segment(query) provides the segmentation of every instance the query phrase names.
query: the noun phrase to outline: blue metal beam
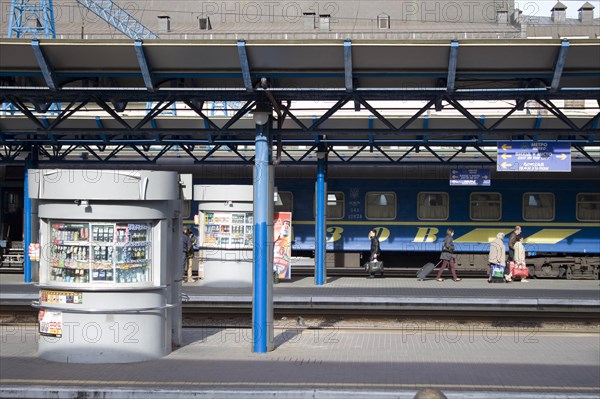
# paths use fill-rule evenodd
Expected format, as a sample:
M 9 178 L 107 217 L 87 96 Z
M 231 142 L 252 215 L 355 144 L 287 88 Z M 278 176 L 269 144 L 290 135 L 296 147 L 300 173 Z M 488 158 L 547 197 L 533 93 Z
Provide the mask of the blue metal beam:
M 11 5 L 8 29 L 8 38 L 23 38 L 27 37 L 52 39 L 56 39 L 56 34 L 53 7 L 53 0 L 12 0 Z
M 558 90 L 560 85 L 560 81 L 562 76 L 566 60 L 569 46 L 570 45 L 569 41 L 565 40 L 561 43 L 561 46 L 556 61 L 554 71 L 554 75 L 552 81 L 550 89 L 553 92 Z
M 455 90 L 455 86 L 456 72 L 458 55 L 459 41 L 452 41 L 451 44 L 450 49 L 449 64 L 448 68 L 447 85 L 447 92 L 451 92 Z
M 246 44 L 244 40 L 238 40 L 237 43 L 238 52 L 244 85 L 247 92 L 252 92 L 254 89 L 252 82 L 249 63 L 247 53 Z
M 21 99 L 10 96 L 6 97 L 12 104 L 30 120 L 37 126 L 43 130 L 47 127 L 32 113 Z
M 392 130 L 396 130 L 397 128 L 374 108 L 367 102 L 359 96 L 355 96 L 356 101 L 357 101 L 361 104 L 368 110 L 371 112 L 372 116 L 374 116 L 390 129 Z
M 111 0 L 75 0 L 80 4 L 94 13 L 110 25 L 132 39 L 159 39 L 159 36 L 145 26 L 126 11 Z
M 484 127 L 484 129 L 435 129 L 415 128 L 398 133 L 385 129 L 323 129 L 315 130 L 313 135 L 298 129 L 274 129 L 273 134 L 281 137 L 284 145 L 291 143 L 298 145 L 305 145 L 316 142 L 316 136 L 321 135 L 327 136 L 326 143 L 342 139 L 348 142 L 357 142 L 368 136 L 374 137 L 374 143 L 393 142 L 399 142 L 410 140 L 415 136 L 424 135 L 439 141 L 468 144 L 471 139 L 454 138 L 484 132 L 485 140 L 489 142 L 501 141 L 502 137 L 517 136 L 525 134 L 539 134 L 555 136 L 574 134 L 600 134 L 600 129 L 591 127 L 584 130 L 575 130 L 568 128 L 535 130 L 531 128 L 526 129 L 518 128 L 490 130 Z M 94 140 L 92 135 L 105 134 L 111 140 L 122 142 L 129 141 L 135 144 L 143 142 L 153 142 L 156 135 L 160 135 L 165 140 L 171 142 L 193 143 L 195 141 L 209 140 L 210 137 L 217 137 L 213 141 L 233 145 L 245 142 L 251 135 L 253 131 L 249 129 L 236 129 L 225 132 L 206 129 L 191 128 L 187 129 L 175 129 L 161 128 L 136 131 L 125 129 L 95 128 L 47 130 L 43 125 L 39 130 L 2 130 L 5 137 L 3 144 L 18 141 L 22 143 L 28 140 L 40 144 L 46 143 L 50 134 L 62 137 L 62 142 L 69 143 L 79 140 L 83 143 Z M 190 138 L 181 140 L 182 136 Z M 480 125 L 482 120 L 477 120 Z
M 348 93 L 354 90 L 353 83 L 353 76 L 352 53 L 352 44 L 351 40 L 345 40 L 344 45 L 344 62 L 345 88 Z
M 32 40 L 32 46 L 34 53 L 36 59 L 40 68 L 45 81 L 50 90 L 55 91 L 58 89 L 58 85 L 54 71 L 52 67 L 47 60 L 42 51 L 39 44 L 39 40 Z
M 600 99 L 600 88 L 562 89 L 551 94 L 547 88 L 468 89 L 457 89 L 451 93 L 446 92 L 444 88 L 383 88 L 357 89 L 352 93 L 348 93 L 342 88 L 272 88 L 268 90 L 277 102 L 306 100 L 313 101 L 317 96 L 320 101 L 337 101 L 348 96 L 351 99 L 358 96 L 367 101 L 384 100 L 411 101 L 427 101 L 442 97 L 461 101 L 468 100 L 479 100 L 488 101 L 492 99 L 499 101 L 521 99 Z M 36 103 L 55 102 L 68 102 L 93 96 L 111 102 L 117 99 L 125 99 L 129 102 L 155 102 L 167 100 L 183 101 L 190 98 L 196 101 L 259 101 L 265 93 L 261 91 L 249 93 L 244 88 L 232 88 L 190 87 L 181 89 L 164 87 L 160 91 L 152 92 L 144 90 L 123 88 L 79 87 L 71 87 L 67 90 L 51 91 L 42 90 L 38 87 L 19 87 L 2 86 L 2 95 L 23 98 Z M 127 77 L 139 77 L 138 72 Z M 14 75 L 4 75 L 0 71 L 0 76 L 10 77 Z
M 145 85 L 148 91 L 152 92 L 155 91 L 154 81 L 153 76 L 144 51 L 142 41 L 136 40 L 134 46 L 137 58 Z

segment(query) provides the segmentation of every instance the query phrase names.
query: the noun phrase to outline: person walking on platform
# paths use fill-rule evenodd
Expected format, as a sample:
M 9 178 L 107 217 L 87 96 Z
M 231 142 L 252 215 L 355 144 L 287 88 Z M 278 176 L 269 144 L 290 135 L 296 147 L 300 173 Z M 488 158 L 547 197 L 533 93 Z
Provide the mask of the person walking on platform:
M 442 264 L 436 276 L 436 280 L 440 282 L 444 280 L 441 278 L 442 274 L 448 264 L 452 275 L 453 280 L 456 282 L 462 280 L 456 276 L 454 253 L 455 247 L 453 241 L 454 230 L 452 228 L 448 228 L 444 240 L 440 257 Z
M 370 252 L 370 258 L 369 262 L 377 262 L 380 255 L 380 245 L 379 241 L 377 237 L 377 231 L 376 229 L 372 229 L 368 234 L 368 238 L 369 238 L 371 243 Z M 368 278 L 373 278 L 375 277 L 373 272 L 372 269 L 369 269 L 369 274 Z
M 187 263 L 187 256 L 189 249 L 190 245 L 190 241 L 189 237 L 186 233 L 186 229 L 184 228 L 183 227 L 181 241 L 182 239 L 182 259 L 181 263 L 182 269 L 182 274 L 185 272 Z
M 521 227 L 516 225 L 513 231 L 510 235 L 508 244 L 509 248 L 509 256 L 508 261 L 514 261 L 514 246 L 517 240 L 517 236 L 521 234 Z
M 494 240 L 490 244 L 490 249 L 488 259 L 490 268 L 488 274 L 488 282 L 492 282 L 491 272 L 492 270 L 492 264 L 502 265 L 500 266 L 506 267 L 506 248 L 503 240 L 506 234 L 499 232 Z M 505 276 L 506 281 L 510 281 L 510 276 Z
M 523 244 L 524 239 L 522 235 L 518 234 L 516 240 L 514 247 L 514 262 L 516 268 L 526 268 L 526 258 L 525 260 L 526 255 L 525 248 Z M 524 276 L 520 281 L 523 282 L 528 282 Z M 512 279 L 512 273 L 509 277 Z

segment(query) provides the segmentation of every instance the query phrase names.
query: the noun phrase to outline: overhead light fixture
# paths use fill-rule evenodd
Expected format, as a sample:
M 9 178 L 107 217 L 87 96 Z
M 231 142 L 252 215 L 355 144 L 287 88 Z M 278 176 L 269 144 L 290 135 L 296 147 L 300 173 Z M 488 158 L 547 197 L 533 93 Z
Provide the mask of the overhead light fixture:
M 257 103 L 254 110 L 252 112 L 254 121 L 256 125 L 262 126 L 268 123 L 269 119 L 272 114 L 272 110 L 270 106 L 264 103 Z

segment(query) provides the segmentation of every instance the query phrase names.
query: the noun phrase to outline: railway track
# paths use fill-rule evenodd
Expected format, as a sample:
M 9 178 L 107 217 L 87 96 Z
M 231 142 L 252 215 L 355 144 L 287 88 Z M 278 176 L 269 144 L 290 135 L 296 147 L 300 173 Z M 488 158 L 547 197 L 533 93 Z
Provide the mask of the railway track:
M 429 310 L 424 311 L 416 310 L 407 310 L 403 311 L 380 309 L 374 309 L 367 311 L 360 309 L 274 309 L 274 323 L 286 321 L 319 320 L 328 323 L 349 322 L 359 320 L 373 320 L 389 323 L 412 321 L 438 321 L 456 323 L 486 322 L 493 323 L 523 323 L 540 325 L 547 322 L 572 324 L 583 323 L 589 325 L 600 324 L 600 313 L 596 312 L 558 311 L 549 311 L 543 312 L 532 310 L 527 310 L 511 312 L 493 311 L 464 311 L 451 309 Z M 204 308 L 184 305 L 183 310 L 183 321 L 186 326 L 207 327 L 218 326 L 222 328 L 232 326 L 252 328 L 252 307 L 241 306 Z M 0 311 L 0 324 L 11 323 L 37 323 L 38 309 L 22 306 L 1 306 Z

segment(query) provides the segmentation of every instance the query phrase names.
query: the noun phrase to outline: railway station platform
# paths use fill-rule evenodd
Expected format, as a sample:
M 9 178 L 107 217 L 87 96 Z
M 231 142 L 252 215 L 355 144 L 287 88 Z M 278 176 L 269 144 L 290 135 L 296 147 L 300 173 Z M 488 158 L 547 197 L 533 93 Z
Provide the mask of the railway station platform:
M 184 321 L 183 344 L 163 359 L 129 364 L 62 364 L 37 358 L 37 340 L 47 338 L 38 336 L 36 323 L 1 323 L 0 378 L 0 398 L 81 398 L 94 397 L 115 398 L 324 398 L 413 398 L 417 391 L 427 387 L 439 389 L 449 398 L 516 398 L 525 399 L 574 398 L 589 399 L 600 397 L 600 289 L 598 280 L 532 280 L 528 283 L 488 284 L 485 279 L 465 279 L 459 282 L 398 278 L 370 279 L 355 277 L 330 278 L 325 286 L 315 288 L 312 277 L 300 277 L 274 285 L 275 325 L 274 351 L 264 354 L 252 353 L 250 323 L 210 325 L 205 314 L 251 313 L 251 289 L 210 287 L 201 282 L 183 284 L 184 312 L 198 311 L 204 315 Z M 0 309 L 5 313 L 18 304 L 37 299 L 38 288 L 33 284 L 21 284 L 22 275 L 0 275 Z M 459 315 L 461 311 L 492 316 L 520 312 L 537 320 L 530 324 L 439 319 L 432 314 Z M 405 310 L 427 318 L 419 320 L 401 316 Z M 587 321 L 562 324 L 569 317 L 582 318 Z M 547 312 L 556 315 L 547 322 L 538 322 Z M 368 319 L 379 311 L 391 317 Z M 353 321 L 346 320 L 343 313 L 353 311 Z M 288 314 L 305 315 L 296 319 Z
M 448 398 L 515 399 L 592 399 L 600 396 L 600 362 L 599 333 L 597 327 L 574 330 L 550 331 L 539 329 L 491 328 L 440 325 L 436 328 L 421 329 L 416 325 L 362 329 L 345 327 L 314 329 L 279 325 L 275 331 L 275 350 L 265 354 L 251 353 L 251 330 L 244 328 L 184 328 L 183 345 L 162 359 L 128 364 L 66 364 L 50 362 L 37 357 L 37 337 L 35 325 L 2 325 L 0 363 L 0 398 L 210 398 L 214 399 L 235 398 L 337 399 L 380 398 L 412 399 L 417 391 L 426 387 L 438 389 Z
M 313 277 L 299 277 L 274 284 L 274 308 L 276 313 L 298 312 L 303 313 L 367 311 L 384 313 L 389 312 L 402 312 L 417 314 L 421 312 L 447 312 L 471 314 L 497 314 L 518 312 L 529 314 L 558 314 L 562 317 L 578 317 L 586 315 L 597 318 L 600 313 L 600 282 L 596 280 L 532 279 L 526 283 L 516 282 L 501 284 L 489 284 L 485 278 L 473 278 L 455 282 L 450 279 L 439 282 L 432 278 L 420 282 L 413 278 L 382 278 L 368 279 L 360 277 L 329 277 L 325 286 L 315 286 Z M 183 311 L 214 311 L 251 312 L 252 300 L 252 289 L 208 286 L 201 279 L 193 283 L 183 283 Z M 18 274 L 1 274 L 0 279 L 0 308 L 25 306 L 38 299 L 39 288 L 33 283 L 22 283 L 23 276 Z

